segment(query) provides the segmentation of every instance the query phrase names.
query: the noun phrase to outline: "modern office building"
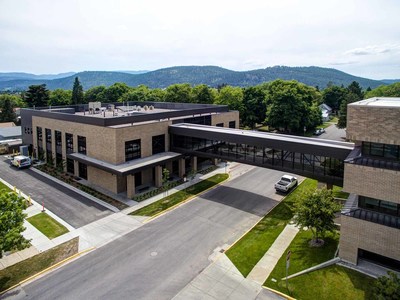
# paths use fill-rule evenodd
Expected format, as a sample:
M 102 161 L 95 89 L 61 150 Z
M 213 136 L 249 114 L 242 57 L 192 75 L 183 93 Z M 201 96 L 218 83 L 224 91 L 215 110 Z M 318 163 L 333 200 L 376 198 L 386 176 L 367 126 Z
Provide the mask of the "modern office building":
M 181 177 L 191 169 L 196 170 L 201 158 L 187 156 L 169 151 L 169 139 L 168 126 L 182 122 L 224 127 L 237 128 L 239 124 L 239 113 L 235 111 L 229 111 L 228 107 L 220 105 L 138 102 L 126 106 L 121 103 L 108 104 L 92 103 L 86 105 L 37 109 L 22 109 L 21 113 L 23 132 L 23 143 L 30 146 L 35 157 L 41 157 L 88 182 L 117 194 L 124 193 L 129 197 L 152 186 L 158 187 L 162 185 L 162 171 L 165 167 L 170 173 Z
M 344 191 L 351 193 L 341 217 L 340 250 L 339 254 L 342 259 L 356 265 L 360 259 L 368 260 L 395 268 L 400 270 L 400 98 L 372 98 L 354 103 L 348 105 L 347 126 L 347 138 L 355 143 L 356 147 L 345 162 L 344 175 Z

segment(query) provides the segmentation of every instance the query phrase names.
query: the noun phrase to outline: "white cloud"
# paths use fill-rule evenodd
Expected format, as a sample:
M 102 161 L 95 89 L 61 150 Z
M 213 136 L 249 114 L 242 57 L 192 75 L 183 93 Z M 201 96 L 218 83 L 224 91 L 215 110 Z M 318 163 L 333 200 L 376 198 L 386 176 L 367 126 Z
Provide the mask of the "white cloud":
M 372 69 L 381 64 L 379 71 L 387 77 L 400 77 L 400 72 L 388 66 L 400 64 L 400 58 L 394 44 L 398 45 L 398 35 L 400 7 L 397 0 L 385 0 L 385 6 L 379 0 L 341 0 L 320 2 L 316 0 L 282 0 L 276 1 L 254 0 L 243 1 L 235 0 L 212 0 L 194 1 L 172 0 L 168 1 L 154 0 L 84 0 L 43 0 L 37 1 L 11 0 L 0 0 L 0 10 L 8 13 L 0 14 L 0 72 L 11 71 L 23 71 L 37 73 L 50 73 L 87 70 L 123 70 L 154 69 L 176 65 L 215 65 L 236 70 L 245 70 L 278 65 L 305 66 L 309 65 L 328 66 L 334 65 L 353 74 L 367 77 L 379 73 Z

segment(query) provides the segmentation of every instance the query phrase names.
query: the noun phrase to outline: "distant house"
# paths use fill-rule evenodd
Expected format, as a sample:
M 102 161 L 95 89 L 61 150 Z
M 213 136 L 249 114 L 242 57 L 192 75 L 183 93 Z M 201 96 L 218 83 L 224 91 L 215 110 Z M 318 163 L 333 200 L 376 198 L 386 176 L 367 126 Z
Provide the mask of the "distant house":
M 327 105 L 324 103 L 319 106 L 319 107 L 321 111 L 322 115 L 323 122 L 325 122 L 329 121 L 331 113 L 332 113 L 332 108 Z

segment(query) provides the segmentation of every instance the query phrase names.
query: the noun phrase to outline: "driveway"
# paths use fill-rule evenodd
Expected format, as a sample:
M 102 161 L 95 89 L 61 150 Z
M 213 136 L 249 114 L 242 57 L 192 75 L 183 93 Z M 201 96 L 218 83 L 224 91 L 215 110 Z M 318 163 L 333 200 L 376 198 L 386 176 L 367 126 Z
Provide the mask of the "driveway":
M 217 247 L 233 243 L 274 206 L 281 197 L 275 193 L 273 183 L 281 177 L 282 172 L 259 168 L 255 169 L 173 210 L 115 241 L 102 247 L 55 271 L 13 292 L 11 298 L 18 299 L 171 299 L 210 264 L 210 256 Z
M 22 190 L 25 194 L 30 195 L 36 202 L 41 203 L 43 202 L 46 208 L 77 229 L 82 226 L 104 217 L 112 213 L 110 210 L 90 200 L 85 197 L 70 190 L 28 169 L 23 169 L 19 170 L 13 167 L 9 166 L 8 162 L 2 157 L 0 160 L 0 177 L 12 185 Z
M 330 125 L 329 127 L 325 128 L 325 133 L 324 133 L 316 137 L 318 138 L 332 140 L 341 141 L 345 141 L 346 137 L 346 130 L 344 129 L 340 129 L 335 125 Z

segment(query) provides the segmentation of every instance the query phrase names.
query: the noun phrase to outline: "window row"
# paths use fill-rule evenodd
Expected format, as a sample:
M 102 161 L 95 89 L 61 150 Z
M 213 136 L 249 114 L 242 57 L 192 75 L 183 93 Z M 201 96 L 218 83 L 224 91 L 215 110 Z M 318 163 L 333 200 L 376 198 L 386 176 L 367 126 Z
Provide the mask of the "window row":
M 380 157 L 395 160 L 400 160 L 400 146 L 398 145 L 394 145 L 377 143 L 367 142 L 363 142 L 362 145 L 362 155 L 367 156 Z
M 400 204 L 372 198 L 363 196 L 359 196 L 358 203 L 359 207 L 362 208 L 391 215 L 400 217 Z

